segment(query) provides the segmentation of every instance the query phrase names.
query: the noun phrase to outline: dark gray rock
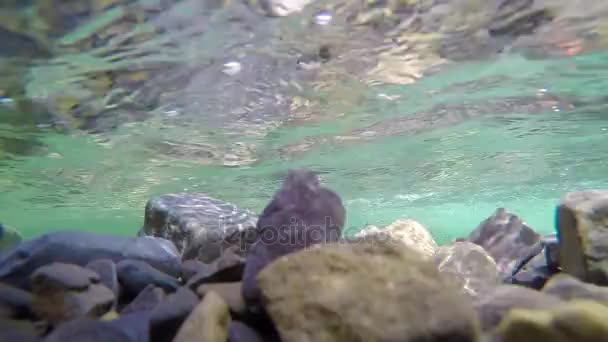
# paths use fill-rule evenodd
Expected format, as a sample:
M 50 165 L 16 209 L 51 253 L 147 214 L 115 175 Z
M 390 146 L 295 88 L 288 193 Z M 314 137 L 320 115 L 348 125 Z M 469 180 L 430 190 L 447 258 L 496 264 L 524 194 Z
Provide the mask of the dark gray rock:
M 131 340 L 128 333 L 117 328 L 113 325 L 106 321 L 90 319 L 91 318 L 80 318 L 61 324 L 55 329 L 45 338 L 45 342 L 83 341 L 91 341 L 124 342 L 133 342 L 137 340 Z
M 180 287 L 176 292 L 168 296 L 161 304 L 156 306 L 151 313 L 149 329 L 150 342 L 171 342 L 177 333 L 181 325 L 199 302 L 199 297 L 192 291 L 186 287 Z
M 261 237 L 253 244 L 247 256 L 242 279 L 243 298 L 249 307 L 255 312 L 259 304 L 260 294 L 257 284 L 256 276 L 264 267 L 277 258 L 320 243 L 338 242 L 341 237 L 341 231 L 344 224 L 346 211 L 339 196 L 334 191 L 322 186 L 316 174 L 308 170 L 289 170 L 285 180 L 272 199 L 262 212 L 257 223 L 257 228 Z
M 196 291 L 200 298 L 204 298 L 209 292 L 214 292 L 220 296 L 228 306 L 233 316 L 242 316 L 246 314 L 246 309 L 244 301 L 242 297 L 241 282 L 233 282 L 231 283 L 222 283 L 204 284 L 198 287 Z
M 546 282 L 555 274 L 559 271 L 558 261 L 559 253 L 559 243 L 555 234 L 551 234 L 542 237 L 536 245 L 528 251 L 530 253 L 520 260 L 513 271 L 513 275 L 505 279 L 506 282 L 524 286 L 539 290 L 543 287 Z
M 30 293 L 9 285 L 0 283 L 0 319 L 4 318 L 23 319 L 32 318 L 34 315 L 31 309 L 32 300 L 32 296 Z
M 187 282 L 195 275 L 198 273 L 204 273 L 211 274 L 213 271 L 213 267 L 211 264 L 207 264 L 195 259 L 185 260 L 187 261 L 182 262 L 182 266 L 181 277 L 182 281 Z
M 587 191 L 568 193 L 563 196 L 557 209 L 557 225 L 560 243 L 559 264 L 563 271 L 583 281 L 600 285 L 608 285 L 608 235 L 608 229 L 606 229 L 606 223 L 608 219 L 608 190 L 591 190 Z
M 22 320 L 0 319 L 0 341 L 13 342 L 33 342 L 42 341 L 34 323 L 28 321 Z
M 484 293 L 493 289 L 501 283 L 498 274 L 497 266 L 493 258 L 479 245 L 469 242 L 454 242 L 454 243 L 442 246 L 437 249 L 432 259 L 438 266 L 439 271 L 445 276 L 450 278 L 453 282 L 458 284 L 465 294 L 472 297 L 476 297 Z
M 54 231 L 34 239 L 23 242 L 9 253 L 4 255 L 0 256 L 0 281 L 22 288 L 28 288 L 30 274 L 40 267 L 52 262 L 69 263 L 84 266 L 95 259 L 108 259 L 116 262 L 126 259 L 142 260 L 170 275 L 178 276 L 180 272 L 180 264 L 179 255 L 170 241 L 148 237 L 131 237 L 116 235 L 108 235 L 92 233 L 84 231 Z
M 583 282 L 576 278 L 567 274 L 561 273 L 551 278 L 545 285 L 542 290 L 542 292 L 559 297 L 562 299 L 567 301 L 577 299 L 589 299 L 608 305 L 608 288 L 605 287 Z
M 560 248 L 559 243 L 559 239 L 557 238 L 557 234 L 552 234 L 543 237 L 541 241 L 544 246 L 544 252 L 547 265 L 548 269 L 553 273 L 556 273 L 560 271 L 559 260 Z
M 31 285 L 33 290 L 37 292 L 42 292 L 46 288 L 69 290 L 84 290 L 88 288 L 90 284 L 99 282 L 100 278 L 98 274 L 93 271 L 77 265 L 62 263 L 58 262 L 54 262 L 37 269 L 31 276 Z
M 223 250 L 231 246 L 238 246 L 243 253 L 248 249 L 250 243 L 257 237 L 256 228 L 257 216 L 252 212 L 239 208 L 235 205 L 209 196 L 201 193 L 177 193 L 173 194 L 165 194 L 149 200 L 145 209 L 145 222 L 139 234 L 162 237 L 174 242 L 181 254 L 183 260 L 196 259 L 207 263 L 213 261 L 221 255 Z
M 241 322 L 237 321 L 232 321 L 228 329 L 228 342 L 261 342 L 266 341 L 259 333 L 247 325 Z
M 100 284 L 91 284 L 86 289 L 80 290 L 71 290 L 49 284 L 40 283 L 34 285 L 33 290 L 34 297 L 32 306 L 35 313 L 46 321 L 54 325 L 77 318 L 84 317 L 99 318 L 109 311 L 115 303 L 115 297 L 111 290 Z
M 144 288 L 150 284 L 154 285 L 168 292 L 175 292 L 179 286 L 179 282 L 174 278 L 156 269 L 145 262 L 140 260 L 124 260 L 119 262 L 118 262 L 116 266 L 119 280 L 124 291 L 129 295 L 134 297 L 141 292 Z
M 209 267 L 200 271 L 189 279 L 187 286 L 194 291 L 202 284 L 207 283 L 214 283 L 237 282 L 241 281 L 243 275 L 245 264 L 245 259 L 233 251 L 233 249 L 227 249 L 222 255 L 222 256 L 209 265 Z
M 118 280 L 117 274 L 116 265 L 112 260 L 106 259 L 98 259 L 93 261 L 86 265 L 86 269 L 87 268 L 95 272 L 99 275 L 100 279 L 100 283 L 104 285 L 112 291 L 117 299 L 119 296 L 120 286 Z
M 517 216 L 508 212 L 503 208 L 498 208 L 494 214 L 485 220 L 469 235 L 467 240 L 483 247 L 496 261 L 501 278 L 506 278 L 512 276 L 516 268 L 521 264 L 523 259 L 530 258 L 537 254 L 543 248 L 539 244 L 540 236 Z
M 135 312 L 144 311 L 150 311 L 152 310 L 165 299 L 166 295 L 162 289 L 150 284 L 143 289 L 131 302 L 120 311 L 120 314 L 123 315 Z
M 541 252 L 526 264 L 514 275 L 510 279 L 510 283 L 525 286 L 533 289 L 540 290 L 553 274 L 547 265 L 547 261 L 544 252 Z
M 88 318 L 80 318 L 61 324 L 52 332 L 46 337 L 45 342 L 83 341 L 132 342 L 146 342 L 149 340 L 148 335 L 148 328 L 150 311 L 140 311 L 142 312 L 133 313 L 126 315 L 122 315 L 116 319 L 110 321 L 96 320 Z
M 482 330 L 486 332 L 495 328 L 506 314 L 513 308 L 534 309 L 550 309 L 562 303 L 560 298 L 537 291 L 522 286 L 514 285 L 501 285 L 492 291 L 477 299 L 474 304 L 477 310 Z

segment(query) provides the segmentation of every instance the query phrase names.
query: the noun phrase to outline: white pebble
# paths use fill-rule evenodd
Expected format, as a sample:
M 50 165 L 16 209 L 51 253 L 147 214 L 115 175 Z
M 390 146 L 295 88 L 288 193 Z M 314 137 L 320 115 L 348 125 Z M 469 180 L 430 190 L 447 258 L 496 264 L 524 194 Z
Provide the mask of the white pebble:
M 232 76 L 238 74 L 241 70 L 242 68 L 240 63 L 238 62 L 232 61 L 234 62 L 228 62 L 223 65 L 224 67 L 222 70 L 222 72 L 228 75 Z
M 314 18 L 317 25 L 326 25 L 330 23 L 332 19 L 332 14 L 327 11 L 321 11 L 316 14 Z

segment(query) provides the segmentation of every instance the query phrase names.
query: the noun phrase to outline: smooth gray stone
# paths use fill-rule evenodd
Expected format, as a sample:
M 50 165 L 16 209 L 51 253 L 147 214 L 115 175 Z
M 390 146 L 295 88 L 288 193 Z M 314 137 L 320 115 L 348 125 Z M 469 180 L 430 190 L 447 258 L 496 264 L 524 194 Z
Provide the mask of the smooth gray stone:
M 137 260 L 123 260 L 116 265 L 119 280 L 124 290 L 134 296 L 140 293 L 144 288 L 150 284 L 157 286 L 168 292 L 174 292 L 179 286 L 179 282 L 174 278 L 156 269 L 143 261 Z
M 154 267 L 172 276 L 179 276 L 181 269 L 179 254 L 172 243 L 164 239 L 149 237 L 133 237 L 118 235 L 106 235 L 82 231 L 63 230 L 48 233 L 36 238 L 22 242 L 19 246 L 7 254 L 0 257 L 0 281 L 22 288 L 29 288 L 29 276 L 40 267 L 53 262 L 69 263 L 84 266 L 96 259 L 108 259 L 116 262 L 126 259 L 133 259 L 145 261 Z
M 120 286 L 118 282 L 117 272 L 115 263 L 111 260 L 107 259 L 97 259 L 87 264 L 86 268 L 96 272 L 100 277 L 100 282 L 111 290 L 115 294 L 115 298 L 119 297 Z

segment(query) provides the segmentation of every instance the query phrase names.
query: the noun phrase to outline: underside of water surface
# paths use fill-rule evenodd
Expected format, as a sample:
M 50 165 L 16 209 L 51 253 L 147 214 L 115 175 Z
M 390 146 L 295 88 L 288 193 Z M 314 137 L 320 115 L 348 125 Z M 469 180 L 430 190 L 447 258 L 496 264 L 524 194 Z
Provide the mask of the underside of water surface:
M 468 233 L 500 206 L 516 213 L 541 234 L 553 231 L 555 206 L 563 192 L 607 187 L 608 155 L 608 50 L 604 50 L 606 30 L 602 14 L 608 7 L 597 2 L 523 1 L 383 2 L 373 6 L 365 2 L 316 1 L 285 17 L 270 16 L 261 8 L 240 2 L 182 1 L 71 1 L 83 8 L 52 12 L 42 0 L 3 9 L 3 14 L 17 13 L 34 23 L 3 35 L 21 49 L 2 49 L 0 124 L 0 222 L 16 227 L 28 238 L 54 229 L 76 229 L 133 235 L 141 227 L 146 200 L 166 192 L 202 192 L 258 212 L 267 204 L 288 168 L 306 167 L 320 172 L 323 182 L 340 194 L 347 210 L 347 227 L 355 231 L 368 224 L 386 225 L 400 218 L 413 218 L 428 227 L 440 244 Z M 332 17 L 328 25 L 315 24 L 321 10 Z

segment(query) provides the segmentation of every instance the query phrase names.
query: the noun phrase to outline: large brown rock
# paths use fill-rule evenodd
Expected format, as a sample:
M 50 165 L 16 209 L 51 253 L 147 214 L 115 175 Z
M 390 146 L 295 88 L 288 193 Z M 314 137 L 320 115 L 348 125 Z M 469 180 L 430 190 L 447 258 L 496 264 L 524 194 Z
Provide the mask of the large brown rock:
M 472 297 L 476 297 L 493 289 L 501 283 L 498 274 L 497 266 L 494 260 L 481 246 L 468 242 L 456 242 L 451 244 L 439 247 L 433 257 L 433 261 L 437 264 L 440 272 L 448 277 L 462 288 L 463 292 Z
M 374 226 L 369 226 L 355 234 L 355 238 L 362 239 L 373 239 L 378 241 L 398 243 L 402 243 L 409 247 L 418 251 L 423 255 L 430 258 L 435 252 L 438 246 L 432 235 L 426 228 L 416 221 L 411 219 L 400 219 L 385 227 L 381 228 Z
M 497 328 L 497 334 L 503 342 L 535 342 L 540 341 L 563 342 L 595 342 L 608 340 L 608 307 L 589 300 L 576 300 L 571 302 L 567 302 L 557 307 L 548 310 L 514 309 L 507 315 Z
M 586 282 L 595 283 L 599 285 L 608 285 L 608 228 L 606 224 L 608 217 L 608 190 L 591 190 L 565 194 L 562 198 L 558 207 L 557 220 L 557 225 L 560 241 L 560 265 L 565 273 L 568 273 Z
M 409 248 L 389 243 L 377 243 L 361 241 L 353 243 L 338 243 L 315 246 L 277 259 L 260 272 L 258 279 L 265 308 L 284 341 L 431 341 L 477 341 L 479 337 L 475 313 L 467 298 L 458 289 L 439 273 L 436 266 Z

